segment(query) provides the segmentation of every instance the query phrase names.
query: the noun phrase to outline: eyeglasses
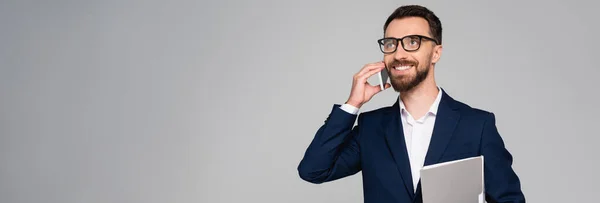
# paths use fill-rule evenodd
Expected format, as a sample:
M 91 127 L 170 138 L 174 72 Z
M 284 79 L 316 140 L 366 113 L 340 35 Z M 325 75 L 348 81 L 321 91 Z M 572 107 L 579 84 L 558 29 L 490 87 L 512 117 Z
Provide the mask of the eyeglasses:
M 398 46 L 398 45 L 399 40 L 404 50 L 408 52 L 417 51 L 420 47 L 423 39 L 429 40 L 434 42 L 438 44 L 437 40 L 425 36 L 419 35 L 410 35 L 400 38 L 391 38 L 391 37 L 379 39 L 377 41 L 380 46 L 381 51 L 386 54 L 392 53 L 396 51 Z

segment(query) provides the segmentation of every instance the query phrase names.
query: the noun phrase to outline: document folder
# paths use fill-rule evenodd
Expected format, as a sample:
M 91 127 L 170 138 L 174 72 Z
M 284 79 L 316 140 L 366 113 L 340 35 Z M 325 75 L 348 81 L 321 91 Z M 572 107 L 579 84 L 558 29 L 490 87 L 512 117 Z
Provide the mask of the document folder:
M 426 166 L 421 169 L 421 187 L 423 203 L 483 203 L 485 195 L 484 186 L 484 165 L 483 156 L 480 156 Z

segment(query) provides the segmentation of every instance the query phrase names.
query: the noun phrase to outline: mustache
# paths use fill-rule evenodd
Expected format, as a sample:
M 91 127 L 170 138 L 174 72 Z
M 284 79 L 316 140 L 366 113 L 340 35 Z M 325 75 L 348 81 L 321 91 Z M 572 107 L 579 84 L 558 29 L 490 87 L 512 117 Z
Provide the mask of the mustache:
M 408 65 L 417 66 L 418 64 L 418 62 L 410 60 L 395 60 L 391 63 L 390 67 L 393 67 L 399 65 Z

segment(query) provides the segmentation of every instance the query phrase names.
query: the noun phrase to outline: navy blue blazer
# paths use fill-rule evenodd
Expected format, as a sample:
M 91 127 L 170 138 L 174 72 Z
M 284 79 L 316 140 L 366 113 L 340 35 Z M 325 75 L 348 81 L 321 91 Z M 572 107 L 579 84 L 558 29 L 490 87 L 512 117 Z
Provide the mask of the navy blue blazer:
M 405 203 L 422 202 L 419 183 L 415 194 L 408 157 L 405 144 L 398 100 L 393 105 L 357 115 L 350 114 L 339 108 L 340 104 L 335 104 L 324 124 L 318 130 L 314 138 L 308 147 L 297 169 L 301 178 L 306 181 L 317 184 L 335 180 L 358 173 L 362 171 L 364 203 Z M 486 202 L 525 202 L 518 177 L 512 168 L 512 156 L 507 150 L 495 124 L 495 118 L 493 113 L 474 108 L 453 99 L 442 88 L 442 96 L 437 113 L 433 132 L 424 163 L 425 166 L 443 162 L 484 155 L 484 173 L 486 197 Z M 358 124 L 354 125 L 358 116 Z

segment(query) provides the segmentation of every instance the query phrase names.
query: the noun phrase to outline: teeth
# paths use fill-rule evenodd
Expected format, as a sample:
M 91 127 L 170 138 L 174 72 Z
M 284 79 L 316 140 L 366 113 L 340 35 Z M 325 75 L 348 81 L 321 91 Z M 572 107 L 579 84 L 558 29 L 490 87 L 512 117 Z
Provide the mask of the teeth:
M 396 66 L 395 69 L 398 70 L 406 70 L 411 68 L 413 66 Z

